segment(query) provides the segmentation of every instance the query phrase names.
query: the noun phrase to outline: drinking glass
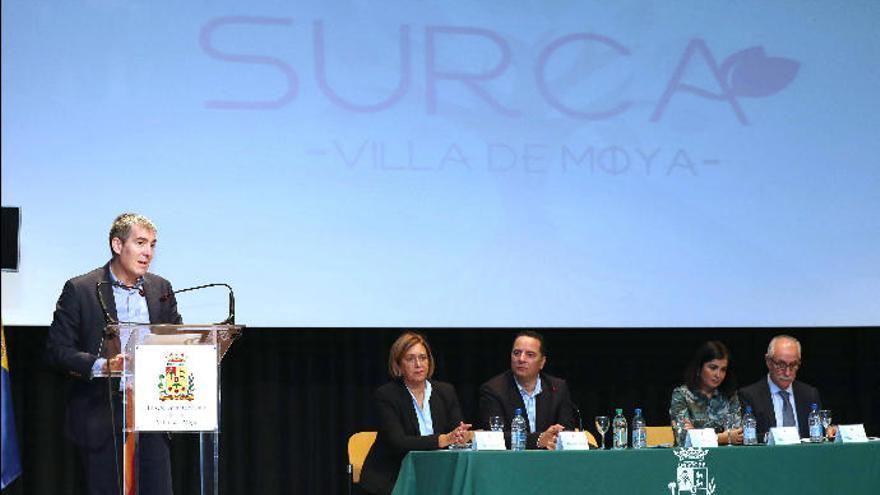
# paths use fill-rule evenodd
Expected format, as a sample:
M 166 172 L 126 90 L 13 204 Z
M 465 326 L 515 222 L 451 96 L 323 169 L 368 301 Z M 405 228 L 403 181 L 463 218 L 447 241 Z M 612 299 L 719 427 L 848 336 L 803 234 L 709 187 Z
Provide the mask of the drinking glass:
M 731 434 L 732 430 L 739 428 L 743 425 L 737 422 L 737 418 L 735 414 L 731 413 L 725 417 L 725 423 L 727 434 L 728 443 L 727 444 L 728 446 L 732 445 L 731 438 Z
M 733 426 L 734 417 L 731 413 L 724 416 L 724 427 L 727 434 L 727 441 L 726 446 L 730 446 L 732 444 L 731 439 L 731 433 Z
M 491 416 L 489 419 L 489 426 L 491 431 L 497 431 L 501 432 L 504 428 L 504 424 L 501 416 Z
M 608 430 L 610 425 L 610 421 L 608 416 L 596 416 L 595 421 L 596 427 L 601 436 L 601 449 L 605 449 L 605 442 L 604 438 L 605 434 Z
M 828 437 L 828 429 L 832 422 L 832 410 L 819 410 L 820 417 L 823 427 L 826 438 Z
M 675 417 L 674 421 L 673 430 L 675 438 L 675 446 L 679 447 L 681 448 L 685 446 L 687 433 L 687 416 L 684 412 Z

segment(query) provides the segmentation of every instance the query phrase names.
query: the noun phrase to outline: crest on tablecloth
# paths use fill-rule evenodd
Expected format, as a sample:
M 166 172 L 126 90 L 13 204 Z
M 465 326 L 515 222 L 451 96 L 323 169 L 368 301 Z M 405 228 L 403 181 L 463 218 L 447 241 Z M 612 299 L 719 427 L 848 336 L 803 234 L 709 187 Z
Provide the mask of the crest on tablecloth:
M 714 478 L 711 478 L 704 459 L 709 453 L 708 449 L 696 448 L 682 448 L 673 451 L 679 461 L 676 473 L 676 481 L 670 482 L 667 486 L 671 495 L 689 494 L 710 495 L 714 494 L 716 486 Z

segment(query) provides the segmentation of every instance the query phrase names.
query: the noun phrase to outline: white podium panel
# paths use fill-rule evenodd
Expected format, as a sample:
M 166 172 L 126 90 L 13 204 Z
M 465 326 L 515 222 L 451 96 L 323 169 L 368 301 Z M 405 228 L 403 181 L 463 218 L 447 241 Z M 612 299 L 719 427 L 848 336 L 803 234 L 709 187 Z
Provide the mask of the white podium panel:
M 135 405 L 134 430 L 140 432 L 157 431 L 180 432 L 217 432 L 218 426 L 217 346 L 213 345 L 139 345 L 135 347 L 134 368 L 136 398 Z

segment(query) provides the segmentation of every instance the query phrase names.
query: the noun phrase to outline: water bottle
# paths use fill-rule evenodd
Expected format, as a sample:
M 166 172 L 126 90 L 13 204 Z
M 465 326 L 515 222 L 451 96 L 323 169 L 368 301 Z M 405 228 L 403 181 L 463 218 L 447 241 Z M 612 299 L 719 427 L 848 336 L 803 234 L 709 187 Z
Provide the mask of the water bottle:
M 627 422 L 622 412 L 622 409 L 618 408 L 612 422 L 613 434 L 613 449 L 627 449 L 628 431 Z
M 745 409 L 745 413 L 743 417 L 743 445 L 757 445 L 757 422 L 750 405 L 747 405 Z
M 525 450 L 526 442 L 526 421 L 522 414 L 522 409 L 518 408 L 515 411 L 511 424 L 511 450 L 518 451 Z
M 811 406 L 811 411 L 808 417 L 809 433 L 811 442 L 822 442 L 824 435 L 824 429 L 818 407 L 817 403 L 813 403 Z
M 646 448 L 646 435 L 645 422 L 642 416 L 640 408 L 636 408 L 632 422 L 632 447 L 636 449 Z

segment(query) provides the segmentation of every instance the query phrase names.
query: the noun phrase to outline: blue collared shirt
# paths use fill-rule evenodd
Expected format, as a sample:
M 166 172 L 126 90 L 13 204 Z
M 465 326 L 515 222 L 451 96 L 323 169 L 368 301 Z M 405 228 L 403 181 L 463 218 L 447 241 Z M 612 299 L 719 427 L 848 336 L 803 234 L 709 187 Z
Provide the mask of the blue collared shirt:
M 423 407 L 420 407 L 416 398 L 412 392 L 407 386 L 407 389 L 411 396 L 417 417 L 420 433 L 421 436 L 434 435 L 433 422 L 430 407 L 430 400 L 432 392 L 432 386 L 430 382 L 426 380 L 425 391 L 423 402 Z
M 536 428 L 536 398 L 542 391 L 542 380 L 538 377 L 535 388 L 531 396 L 515 379 L 515 382 L 525 405 L 529 424 L 530 432 L 535 434 Z
M 111 269 L 109 270 L 111 279 L 115 283 L 112 287 L 117 316 L 117 321 L 125 323 L 138 323 L 149 324 L 150 320 L 146 299 L 140 292 L 144 283 L 144 277 L 139 277 L 134 286 L 130 289 L 115 284 L 120 282 Z M 101 372 L 106 362 L 106 358 L 100 357 L 92 364 L 92 377 Z M 119 332 L 121 349 L 125 351 L 129 336 L 129 332 Z
M 791 406 L 795 423 L 795 427 L 799 427 L 793 391 L 793 387 L 791 385 L 786 389 L 782 389 L 773 382 L 768 374 L 767 379 L 774 408 L 774 412 L 776 420 L 776 426 L 783 426 L 783 400 L 778 391 L 784 390 L 789 393 L 788 400 Z

